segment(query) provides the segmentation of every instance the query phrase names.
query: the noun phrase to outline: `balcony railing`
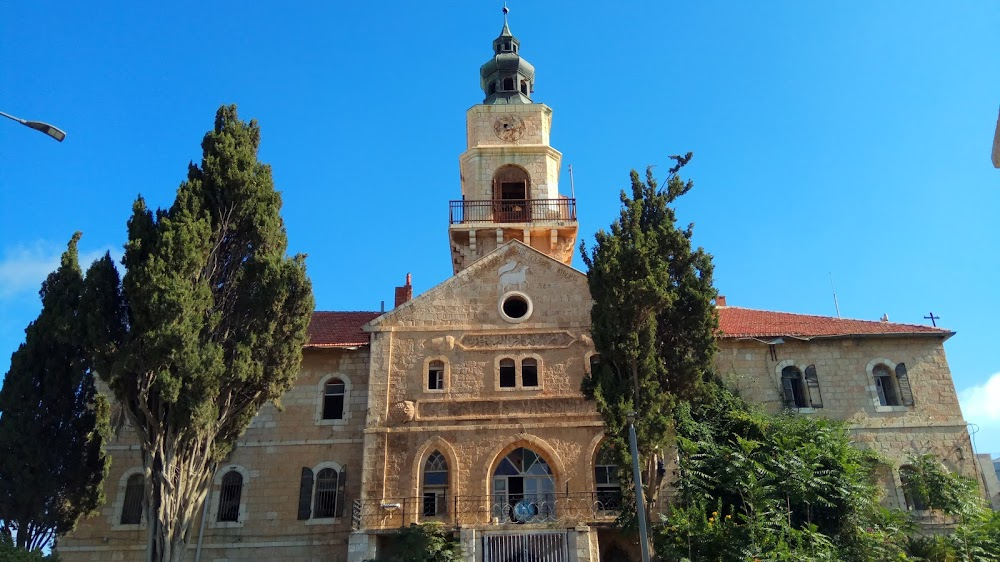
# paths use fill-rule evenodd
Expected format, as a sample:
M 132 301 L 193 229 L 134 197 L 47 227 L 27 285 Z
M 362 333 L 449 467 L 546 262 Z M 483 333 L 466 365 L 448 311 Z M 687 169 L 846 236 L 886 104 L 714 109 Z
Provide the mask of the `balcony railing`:
M 563 221 L 576 220 L 576 209 L 575 198 L 559 198 L 557 199 L 528 199 L 518 200 L 514 199 L 492 200 L 450 200 L 450 224 L 491 223 L 526 223 L 542 221 Z
M 396 528 L 416 522 L 436 521 L 456 525 L 523 525 L 571 522 L 575 523 L 611 521 L 618 515 L 622 500 L 620 491 L 604 490 L 599 492 L 575 493 L 515 494 L 491 496 L 459 496 L 449 497 L 433 494 L 426 497 L 411 497 L 363 500 L 355 500 L 353 504 L 352 525 L 354 530 L 374 528 Z

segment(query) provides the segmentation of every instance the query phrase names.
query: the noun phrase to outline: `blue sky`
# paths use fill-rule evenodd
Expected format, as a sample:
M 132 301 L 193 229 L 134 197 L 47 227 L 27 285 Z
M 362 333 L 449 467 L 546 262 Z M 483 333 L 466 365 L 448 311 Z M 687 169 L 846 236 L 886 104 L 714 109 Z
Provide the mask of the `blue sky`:
M 697 185 L 678 205 L 682 222 L 695 221 L 695 241 L 715 256 L 717 285 L 731 305 L 833 316 L 832 273 L 843 317 L 918 323 L 933 310 L 942 326 L 959 332 L 945 345 L 966 416 L 981 428 L 974 438 L 979 451 L 1000 454 L 1000 357 L 997 326 L 1000 231 L 992 218 L 1000 207 L 1000 171 L 991 167 L 989 155 L 1000 98 L 1000 5 L 991 0 L 950 3 L 909 1 L 821 3 L 779 2 L 511 1 L 511 27 L 537 71 L 535 99 L 554 108 L 553 145 L 564 154 L 562 192 L 570 193 L 566 165 L 573 165 L 582 239 L 613 221 L 629 169 L 655 164 L 664 175 L 671 154 L 693 151 L 696 157 L 685 170 Z M 220 104 L 237 103 L 243 118 L 257 118 L 264 134 L 260 158 L 272 165 L 293 252 L 306 252 L 320 310 L 377 310 L 411 271 L 418 294 L 448 277 L 447 201 L 460 198 L 458 156 L 465 148 L 465 110 L 482 100 L 478 72 L 502 23 L 499 2 L 363 3 L 187 2 L 153 3 L 13 2 L 0 20 L 0 111 L 55 124 L 69 133 L 63 144 L 9 121 L 0 122 L 0 374 L 39 308 L 37 288 L 75 230 L 82 230 L 81 252 L 89 259 L 109 250 L 119 256 L 131 203 L 139 192 L 153 205 L 168 206 Z

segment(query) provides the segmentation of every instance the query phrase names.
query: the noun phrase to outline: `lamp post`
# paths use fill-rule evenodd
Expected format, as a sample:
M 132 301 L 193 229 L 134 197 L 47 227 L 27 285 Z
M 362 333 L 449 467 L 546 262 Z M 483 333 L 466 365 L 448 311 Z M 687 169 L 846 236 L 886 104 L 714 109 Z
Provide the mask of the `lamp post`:
M 627 414 L 627 418 L 629 423 L 629 438 L 632 461 L 636 495 L 636 510 L 638 519 L 640 536 L 640 545 L 642 560 L 644 562 L 650 562 L 645 512 L 645 505 L 637 445 L 636 430 L 635 432 L 634 422 L 637 416 L 636 412 L 632 411 Z
M 19 118 L 3 112 L 0 112 L 0 116 L 2 116 L 18 122 L 28 127 L 41 132 L 60 142 L 64 140 L 66 136 L 66 133 L 60 129 L 50 124 L 38 121 L 31 121 Z

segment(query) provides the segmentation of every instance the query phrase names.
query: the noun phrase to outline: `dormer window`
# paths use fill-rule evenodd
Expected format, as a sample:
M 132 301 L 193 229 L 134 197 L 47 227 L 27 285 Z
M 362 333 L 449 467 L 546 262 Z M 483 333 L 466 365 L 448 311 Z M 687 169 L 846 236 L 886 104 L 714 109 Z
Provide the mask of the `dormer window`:
M 504 41 L 502 44 L 501 50 L 504 52 L 510 52 L 513 50 L 512 47 L 512 43 L 509 41 Z

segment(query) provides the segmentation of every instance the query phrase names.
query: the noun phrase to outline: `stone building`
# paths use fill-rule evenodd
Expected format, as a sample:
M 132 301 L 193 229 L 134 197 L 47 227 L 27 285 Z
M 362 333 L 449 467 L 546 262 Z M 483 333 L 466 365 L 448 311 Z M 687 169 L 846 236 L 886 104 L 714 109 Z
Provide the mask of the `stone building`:
M 594 352 L 589 333 L 590 300 L 585 274 L 569 266 L 577 235 L 575 200 L 559 194 L 560 153 L 549 144 L 553 110 L 532 100 L 534 68 L 520 56 L 520 45 L 505 23 L 490 60 L 480 69 L 485 100 L 467 111 L 467 150 L 461 156 L 461 198 L 451 202 L 450 253 L 455 275 L 414 299 L 410 280 L 396 290 L 396 306 L 388 312 L 316 312 L 298 381 L 282 399 L 283 411 L 265 406 L 215 477 L 200 526 L 196 524 L 188 559 L 219 562 L 259 560 L 360 562 L 390 545 L 392 531 L 413 522 L 438 521 L 455 530 L 469 562 L 526 561 L 585 562 L 635 560 L 635 540 L 620 536 L 611 527 L 620 498 L 614 467 L 603 458 L 601 418 L 579 389 Z M 913 453 L 936 453 L 950 469 L 972 476 L 976 465 L 942 346 L 950 331 L 930 327 L 810 316 L 732 307 L 720 296 L 720 371 L 747 397 L 775 412 L 787 407 L 801 414 L 848 420 L 859 446 L 874 448 L 900 466 Z M 114 458 L 103 511 L 60 540 L 58 550 L 65 561 L 143 560 L 146 535 L 142 512 L 142 476 L 138 446 L 126 429 L 109 448 Z M 883 474 L 889 506 L 919 508 L 901 490 L 906 467 Z

